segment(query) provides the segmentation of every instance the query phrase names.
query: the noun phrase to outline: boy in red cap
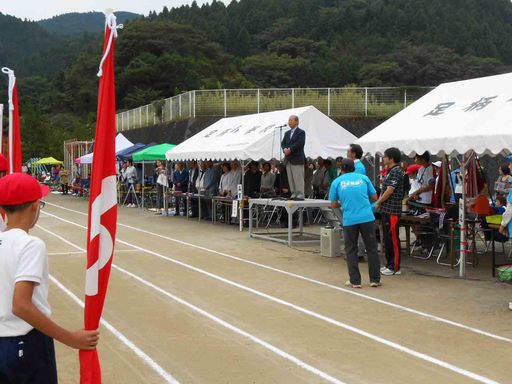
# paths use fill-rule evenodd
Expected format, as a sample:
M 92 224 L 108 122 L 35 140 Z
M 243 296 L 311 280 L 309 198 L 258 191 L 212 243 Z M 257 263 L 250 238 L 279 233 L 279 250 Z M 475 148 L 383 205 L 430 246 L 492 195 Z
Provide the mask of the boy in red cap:
M 0 236 L 0 383 L 52 384 L 57 383 L 57 374 L 53 341 L 55 339 L 73 348 L 80 349 L 94 349 L 98 343 L 99 335 L 98 331 L 88 331 L 82 330 L 71 332 L 61 327 L 50 319 L 51 310 L 48 301 L 48 288 L 49 282 L 48 259 L 45 245 L 42 240 L 27 233 L 36 225 L 42 205 L 41 198 L 49 194 L 49 187 L 40 185 L 33 177 L 20 173 L 14 173 L 0 179 L 0 210 L 7 214 L 7 226 Z

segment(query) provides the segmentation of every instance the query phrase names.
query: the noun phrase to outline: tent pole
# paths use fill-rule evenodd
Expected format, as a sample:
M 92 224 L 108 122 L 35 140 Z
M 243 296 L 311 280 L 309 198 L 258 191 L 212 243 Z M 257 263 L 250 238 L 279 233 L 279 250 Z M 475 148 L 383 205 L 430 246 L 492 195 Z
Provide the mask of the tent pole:
M 142 196 L 142 200 L 141 204 L 143 210 L 144 208 L 144 193 L 145 175 L 144 171 L 145 173 L 144 167 L 145 169 L 145 163 L 143 159 L 142 164 L 142 174 L 141 187 L 142 191 L 141 196 Z
M 459 215 L 460 237 L 460 254 L 459 275 L 460 279 L 465 277 L 466 258 L 466 206 L 465 201 L 466 197 L 466 193 L 465 189 L 466 185 L 466 163 L 467 159 L 466 156 L 466 152 L 463 155 L 461 167 L 462 183 L 462 197 L 459 202 Z
M 239 202 L 239 212 L 240 216 L 239 225 L 239 231 L 242 232 L 243 230 L 243 212 L 244 190 L 244 181 L 245 171 L 244 173 L 245 165 L 245 160 L 242 160 L 241 163 L 242 178 L 241 181 L 242 192 L 240 201 Z M 251 220 L 250 216 L 248 220 Z

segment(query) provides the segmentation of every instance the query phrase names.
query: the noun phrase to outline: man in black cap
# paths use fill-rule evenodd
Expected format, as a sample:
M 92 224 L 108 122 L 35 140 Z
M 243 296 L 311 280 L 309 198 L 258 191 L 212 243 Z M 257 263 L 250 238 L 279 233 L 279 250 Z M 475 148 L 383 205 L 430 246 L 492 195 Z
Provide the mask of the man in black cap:
M 355 172 L 354 160 L 346 158 L 342 160 L 341 167 L 342 175 L 333 181 L 330 188 L 329 199 L 333 208 L 343 207 L 343 226 L 348 270 L 350 278 L 345 284 L 354 288 L 361 288 L 361 277 L 358 265 L 358 235 L 362 236 L 368 257 L 368 264 L 371 288 L 380 286 L 380 262 L 377 253 L 377 243 L 374 224 L 375 220 L 371 202 L 377 200 L 377 193 L 369 178 L 366 176 Z

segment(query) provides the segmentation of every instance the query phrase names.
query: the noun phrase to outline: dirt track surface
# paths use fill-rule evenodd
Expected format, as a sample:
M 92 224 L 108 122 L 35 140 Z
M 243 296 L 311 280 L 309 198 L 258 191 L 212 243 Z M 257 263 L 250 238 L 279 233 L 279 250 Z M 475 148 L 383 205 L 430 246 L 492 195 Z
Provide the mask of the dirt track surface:
M 401 276 L 383 277 L 383 286 L 377 289 L 369 288 L 366 264 L 361 264 L 363 290 L 344 289 L 347 274 L 344 258 L 327 259 L 314 252 L 292 249 L 280 244 L 252 239 L 232 226 L 203 223 L 178 217 L 162 217 L 136 209 L 120 208 L 116 250 L 104 318 L 118 333 L 102 327 L 99 349 L 105 383 L 377 383 L 424 383 L 509 382 L 512 359 L 512 313 L 506 307 L 512 298 L 512 287 L 489 280 L 475 281 L 423 276 L 410 272 Z M 81 328 L 83 311 L 62 287 L 83 301 L 86 249 L 87 201 L 51 194 L 34 234 L 45 240 L 49 254 L 51 275 L 63 286 L 52 284 L 50 294 L 54 320 L 68 327 Z M 78 383 L 78 353 L 58 344 L 57 353 L 60 383 Z M 134 347 L 144 355 L 134 353 Z

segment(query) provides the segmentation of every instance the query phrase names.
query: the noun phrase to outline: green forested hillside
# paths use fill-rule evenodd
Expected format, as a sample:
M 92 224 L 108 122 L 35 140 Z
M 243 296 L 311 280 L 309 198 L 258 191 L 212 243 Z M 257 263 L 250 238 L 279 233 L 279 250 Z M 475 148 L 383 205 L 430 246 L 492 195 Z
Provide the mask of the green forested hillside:
M 442 82 L 506 72 L 512 68 L 512 3 L 507 0 L 319 0 L 239 0 L 227 4 L 217 1 L 200 7 L 196 4 L 152 13 L 147 17 L 127 22 L 119 35 L 116 52 L 118 109 L 131 108 L 190 89 L 233 87 L 340 87 L 350 84 L 369 86 L 434 85 Z M 95 117 L 97 84 L 96 72 L 101 52 L 102 38 L 100 32 L 65 36 L 49 33 L 38 24 L 0 15 L 0 63 L 12 66 L 17 71 L 26 135 L 25 155 L 40 155 L 40 149 L 48 145 L 57 155 L 66 136 L 86 137 L 91 136 Z M 78 26 L 89 23 L 94 14 L 74 15 L 55 19 L 53 24 L 71 19 Z M 5 87 L 0 87 L 2 101 L 5 97 Z M 97 27 L 103 29 L 101 17 Z M 48 132 L 42 138 L 38 132 Z
M 104 23 L 105 17 L 103 13 L 99 12 L 90 12 L 86 13 L 70 13 L 52 17 L 52 18 L 39 21 L 36 23 L 48 32 L 67 36 L 86 32 L 89 33 L 101 33 L 104 28 Z M 142 15 L 128 12 L 116 12 L 117 22 L 120 24 L 125 23 L 126 21 L 142 17 Z

